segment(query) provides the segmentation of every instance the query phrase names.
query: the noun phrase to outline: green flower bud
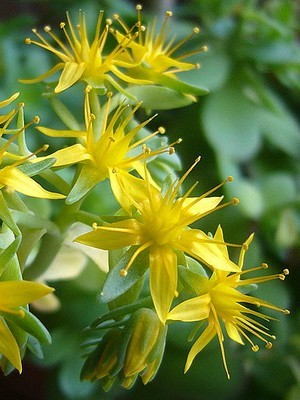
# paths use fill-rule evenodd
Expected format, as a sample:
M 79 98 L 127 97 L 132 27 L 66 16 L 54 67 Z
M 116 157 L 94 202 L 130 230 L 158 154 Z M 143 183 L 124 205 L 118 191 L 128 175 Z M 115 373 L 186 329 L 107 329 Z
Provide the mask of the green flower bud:
M 108 331 L 103 337 L 101 341 L 94 351 L 90 353 L 86 360 L 82 369 L 81 375 L 81 379 L 88 380 L 103 379 L 101 378 L 110 377 L 111 373 L 117 362 L 117 357 L 118 347 L 120 343 L 122 332 L 122 330 L 118 328 L 113 328 Z
M 160 364 L 160 361 L 163 355 L 167 330 L 167 327 L 161 323 L 156 313 L 152 309 L 141 308 L 134 313 L 130 318 L 124 328 L 123 337 L 120 346 L 120 354 L 124 356 L 123 367 L 123 373 L 125 378 L 132 377 L 145 371 L 149 366 L 153 364 L 153 370 L 150 375 L 154 376 Z

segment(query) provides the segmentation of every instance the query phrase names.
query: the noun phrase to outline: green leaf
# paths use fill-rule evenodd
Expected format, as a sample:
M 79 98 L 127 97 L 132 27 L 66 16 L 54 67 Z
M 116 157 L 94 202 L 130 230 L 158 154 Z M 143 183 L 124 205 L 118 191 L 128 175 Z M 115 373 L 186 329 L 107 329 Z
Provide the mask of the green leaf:
M 261 143 L 260 127 L 257 115 L 259 108 L 249 101 L 243 93 L 243 82 L 241 79 L 225 88 L 208 96 L 203 108 L 201 116 L 201 124 L 203 120 L 205 136 L 217 154 L 222 153 L 222 155 L 236 161 L 244 161 L 249 159 L 256 154 L 260 147 Z
M 255 184 L 255 183 L 247 179 L 239 178 L 239 180 L 230 187 L 230 191 L 234 190 L 235 195 L 239 200 L 238 206 L 242 213 L 248 217 L 254 219 L 254 220 L 259 218 L 264 210 L 264 205 L 263 198 L 262 194 L 260 190 Z
M 15 314 L 2 312 L 6 319 L 15 323 L 19 328 L 33 336 L 37 339 L 42 343 L 47 344 L 51 344 L 51 337 L 49 332 L 37 317 L 32 314 L 28 309 L 22 308 L 25 314 L 23 318 Z
M 153 110 L 168 110 L 172 109 L 179 108 L 189 105 L 193 102 L 192 98 L 169 88 L 165 87 L 151 85 L 147 85 L 141 86 L 132 86 L 127 89 L 127 92 L 138 99 L 138 100 L 143 102 L 142 105 L 143 108 Z
M 274 208 L 279 209 L 288 204 L 296 200 L 297 196 L 297 192 L 296 183 L 293 178 L 287 173 L 278 171 L 273 173 L 268 174 L 261 182 L 261 190 L 264 200 L 266 211 L 274 212 Z
M 1 189 L 0 192 L 0 218 L 12 231 L 15 235 L 20 235 L 21 233 L 18 227 L 13 219 L 10 211 L 3 196 Z
M 36 175 L 51 167 L 54 163 L 55 165 L 56 159 L 54 158 L 50 158 L 37 162 L 33 163 L 29 163 L 21 165 L 18 168 L 27 175 L 31 177 Z
M 178 266 L 179 278 L 183 285 L 187 291 L 194 294 L 201 295 L 205 293 L 205 289 L 207 285 L 208 277 L 204 275 L 194 272 L 188 268 L 182 266 Z
M 134 246 L 129 249 L 122 257 L 116 266 L 109 272 L 105 281 L 101 292 L 98 298 L 103 302 L 110 302 L 118 297 L 124 293 L 132 287 L 145 273 L 149 266 L 149 259 L 148 252 L 144 251 L 140 253 L 130 267 L 127 276 L 121 276 L 120 271 L 124 269 L 127 265 L 138 248 Z
M 1 253 L 0 264 L 0 277 L 12 258 L 16 253 L 18 249 L 21 242 L 21 237 L 19 236 Z

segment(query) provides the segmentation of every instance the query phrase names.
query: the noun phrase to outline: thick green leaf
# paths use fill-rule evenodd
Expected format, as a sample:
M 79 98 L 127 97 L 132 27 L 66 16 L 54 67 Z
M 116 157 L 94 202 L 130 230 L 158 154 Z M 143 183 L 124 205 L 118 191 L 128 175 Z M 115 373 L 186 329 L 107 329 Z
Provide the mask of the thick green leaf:
M 138 100 L 143 102 L 142 105 L 145 109 L 156 110 L 168 110 L 172 109 L 179 108 L 189 105 L 193 102 L 192 98 L 169 88 L 160 86 L 148 85 L 142 86 L 132 86 L 127 89 L 128 93 L 137 98 Z
M 50 158 L 37 162 L 33 163 L 29 163 L 21 165 L 18 168 L 27 175 L 31 177 L 36 175 L 51 167 L 56 161 L 56 159 L 54 158 Z
M 127 276 L 121 276 L 120 271 L 125 268 L 131 259 L 138 247 L 131 247 L 122 257 L 118 263 L 108 274 L 99 297 L 100 300 L 104 302 L 110 302 L 126 292 L 128 290 L 142 277 L 149 266 L 149 259 L 148 252 L 144 251 L 140 253 L 130 267 Z
M 197 273 L 193 271 L 188 268 L 182 266 L 178 266 L 179 276 L 179 278 L 186 290 L 191 293 L 198 295 L 201 295 L 205 293 L 205 290 L 202 289 L 205 288 L 208 280 L 208 277 L 202 274 L 202 270 L 198 271 L 201 273 Z
M 249 101 L 243 93 L 243 81 L 240 80 L 217 92 L 213 93 L 207 98 L 202 111 L 201 118 L 201 122 L 203 121 L 205 136 L 217 154 L 222 153 L 222 155 L 236 161 L 246 161 L 258 152 L 261 143 L 260 126 L 257 116 L 259 108 Z
M 12 230 L 15 235 L 20 235 L 21 233 L 13 218 L 4 198 L 1 189 L 0 192 L 0 219 Z
M 19 236 L 1 253 L 0 262 L 0 277 L 12 258 L 16 253 L 18 249 L 21 242 L 21 237 Z
M 22 308 L 25 314 L 22 318 L 20 316 L 10 313 L 2 312 L 6 319 L 15 323 L 19 328 L 33 336 L 37 339 L 42 343 L 47 344 L 51 344 L 51 337 L 48 331 L 38 318 L 33 315 L 28 309 Z

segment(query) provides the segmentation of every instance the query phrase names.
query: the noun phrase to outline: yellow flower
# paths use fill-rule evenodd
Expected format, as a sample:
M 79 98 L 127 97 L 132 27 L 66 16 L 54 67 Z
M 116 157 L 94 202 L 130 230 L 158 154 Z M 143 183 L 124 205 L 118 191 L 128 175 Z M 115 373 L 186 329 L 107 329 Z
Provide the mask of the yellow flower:
M 25 305 L 52 292 L 53 289 L 44 285 L 35 282 L 25 281 L 5 281 L 0 282 L 0 354 L 7 358 L 14 367 L 21 373 L 22 369 L 20 351 L 17 343 L 4 318 L 1 313 L 10 313 L 19 315 L 21 319 L 24 315 L 24 311 L 19 307 Z
M 28 176 L 17 167 L 25 163 L 32 157 L 40 151 L 45 149 L 49 146 L 45 146 L 40 150 L 25 157 L 17 155 L 8 151 L 9 147 L 16 138 L 29 126 L 33 123 L 37 123 L 40 119 L 34 116 L 33 120 L 26 125 L 16 131 L 16 133 L 11 136 L 10 139 L 6 140 L 0 149 L 0 191 L 4 186 L 8 189 L 22 193 L 28 196 L 51 199 L 61 199 L 66 197 L 58 193 L 54 193 L 46 190 L 34 180 Z M 0 129 L 0 137 L 4 134 L 9 133 L 7 129 L 10 123 L 17 113 L 19 109 L 13 110 L 5 116 L 0 116 L 0 123 L 5 122 L 3 126 Z M 10 98 L 0 103 L 0 107 L 8 104 L 18 96 L 18 92 Z M 19 108 L 25 104 L 20 103 Z M 5 165 L 3 162 L 5 157 Z
M 81 198 L 86 194 L 98 183 L 109 177 L 114 188 L 117 184 L 114 170 L 136 170 L 139 174 L 143 174 L 144 169 L 142 161 L 149 157 L 153 157 L 163 152 L 169 151 L 171 154 L 174 150 L 172 144 L 153 151 L 145 147 L 144 142 L 151 138 L 159 133 L 162 134 L 166 131 L 161 126 L 157 131 L 142 139 L 134 141 L 136 134 L 152 119 L 152 117 L 128 131 L 128 126 L 132 122 L 134 115 L 140 104 L 138 104 L 132 111 L 127 104 L 120 104 L 110 118 L 111 97 L 109 97 L 105 108 L 102 109 L 103 114 L 98 116 L 103 120 L 101 131 L 95 130 L 93 124 L 96 117 L 92 114 L 90 109 L 89 92 L 91 88 L 88 86 L 85 92 L 85 102 L 84 106 L 85 124 L 85 130 L 81 131 L 71 130 L 56 130 L 38 126 L 38 130 L 49 136 L 58 137 L 77 137 L 81 142 L 58 151 L 48 156 L 56 158 L 55 167 L 59 167 L 72 164 L 82 163 L 83 165 L 76 182 L 68 196 L 66 202 L 69 204 L 73 203 Z
M 129 64 L 131 63 L 133 68 L 127 71 L 130 76 L 156 83 L 172 87 L 177 79 L 177 73 L 197 68 L 199 68 L 199 64 L 184 61 L 191 55 L 207 50 L 206 45 L 198 50 L 176 56 L 175 53 L 194 35 L 199 33 L 199 28 L 195 27 L 190 35 L 175 44 L 174 45 L 175 38 L 168 40 L 168 21 L 172 15 L 172 11 L 167 11 L 165 15 L 165 19 L 158 33 L 156 33 L 156 25 L 155 20 L 147 29 L 142 23 L 141 12 L 142 6 L 137 4 L 136 8 L 138 15 L 137 27 L 138 31 L 137 39 L 133 38 L 131 31 L 121 19 L 119 15 L 115 14 L 113 18 L 118 21 L 125 33 L 122 33 L 115 29 L 114 33 L 117 41 L 125 47 L 124 51 L 118 55 L 119 59 Z
M 269 339 L 275 339 L 274 335 L 268 333 L 268 329 L 261 322 L 257 321 L 257 318 L 267 321 L 275 319 L 265 314 L 252 309 L 253 306 L 261 306 L 288 314 L 289 310 L 284 310 L 272 304 L 258 298 L 248 295 L 242 293 L 239 289 L 251 284 L 257 284 L 275 279 L 279 279 L 284 280 L 289 270 L 285 270 L 280 274 L 255 277 L 242 280 L 241 276 L 255 271 L 261 269 L 268 268 L 265 263 L 260 267 L 242 271 L 245 253 L 253 237 L 253 233 L 244 244 L 241 250 L 238 264 L 240 269 L 238 272 L 230 273 L 226 271 L 215 270 L 210 278 L 198 275 L 198 296 L 185 301 L 180 304 L 170 311 L 168 318 L 170 320 L 179 320 L 188 322 L 197 321 L 201 321 L 207 319 L 208 325 L 192 347 L 188 355 L 185 368 L 185 372 L 189 369 L 196 355 L 216 336 L 218 337 L 224 366 L 228 379 L 230 377 L 226 361 L 224 346 L 223 323 L 226 332 L 229 338 L 240 344 L 244 345 L 244 340 L 248 341 L 255 352 L 259 350 L 258 345 L 254 344 L 249 334 L 254 336 L 265 343 L 266 348 L 270 349 L 273 346 Z M 221 227 L 218 228 L 214 238 L 220 243 L 224 243 L 219 245 L 220 249 L 226 258 L 228 258 L 228 252 L 224 241 Z M 249 304 L 251 308 L 247 308 L 246 304 Z
M 162 192 L 150 184 L 147 172 L 145 176 L 145 180 L 136 178 L 121 171 L 115 173 L 118 181 L 118 187 L 121 191 L 116 196 L 122 207 L 129 213 L 133 208 L 137 211 L 128 219 L 102 226 L 93 226 L 95 230 L 78 237 L 76 241 L 93 247 L 111 250 L 127 246 L 138 246 L 122 274 L 126 276 L 128 270 L 139 254 L 145 250 L 149 250 L 150 274 L 150 290 L 157 313 L 161 321 L 165 322 L 173 299 L 177 292 L 177 251 L 184 252 L 213 268 L 217 268 L 228 271 L 237 271 L 238 267 L 226 257 L 212 239 L 199 229 L 189 229 L 189 225 L 210 213 L 227 205 L 228 203 L 219 205 L 223 197 L 206 197 L 216 189 L 215 188 L 199 197 L 188 197 L 195 185 L 181 198 L 176 197 L 183 182 L 193 167 L 198 163 L 200 157 L 178 182 L 174 182 L 166 192 Z
M 44 27 L 45 32 L 50 36 L 54 43 L 53 45 L 46 39 L 35 29 L 31 30 L 38 37 L 39 41 L 36 41 L 29 38 L 25 40 L 25 44 L 34 44 L 52 53 L 61 60 L 55 66 L 45 73 L 34 79 L 19 81 L 30 84 L 42 81 L 62 69 L 58 83 L 54 90 L 56 94 L 68 88 L 79 81 L 83 81 L 95 88 L 106 90 L 106 83 L 110 84 L 119 91 L 123 90 L 112 75 L 128 83 L 140 83 L 137 80 L 124 74 L 118 67 L 128 66 L 124 61 L 118 60 L 117 57 L 124 49 L 124 43 L 117 44 L 115 48 L 109 53 L 105 55 L 105 48 L 111 22 L 110 19 L 106 20 L 103 31 L 101 28 L 103 17 L 103 11 L 100 12 L 96 26 L 94 38 L 91 45 L 88 38 L 85 14 L 79 10 L 79 24 L 74 27 L 67 12 L 67 26 L 65 22 L 60 23 L 60 27 L 65 35 L 66 43 L 54 34 L 49 26 Z

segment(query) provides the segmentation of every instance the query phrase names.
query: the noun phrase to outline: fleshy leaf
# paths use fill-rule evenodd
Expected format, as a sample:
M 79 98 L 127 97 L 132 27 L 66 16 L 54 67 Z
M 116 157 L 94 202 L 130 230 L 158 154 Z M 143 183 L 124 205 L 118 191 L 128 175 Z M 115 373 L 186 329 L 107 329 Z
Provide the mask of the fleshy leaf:
M 120 271 L 124 269 L 128 263 L 135 252 L 137 247 L 131 247 L 123 256 L 120 260 L 118 264 L 109 272 L 107 278 L 104 283 L 99 299 L 104 302 L 109 302 L 115 299 L 124 293 L 128 290 L 143 276 L 149 265 L 149 259 L 148 252 L 145 251 L 139 254 L 135 260 L 130 267 L 127 276 L 121 276 Z

